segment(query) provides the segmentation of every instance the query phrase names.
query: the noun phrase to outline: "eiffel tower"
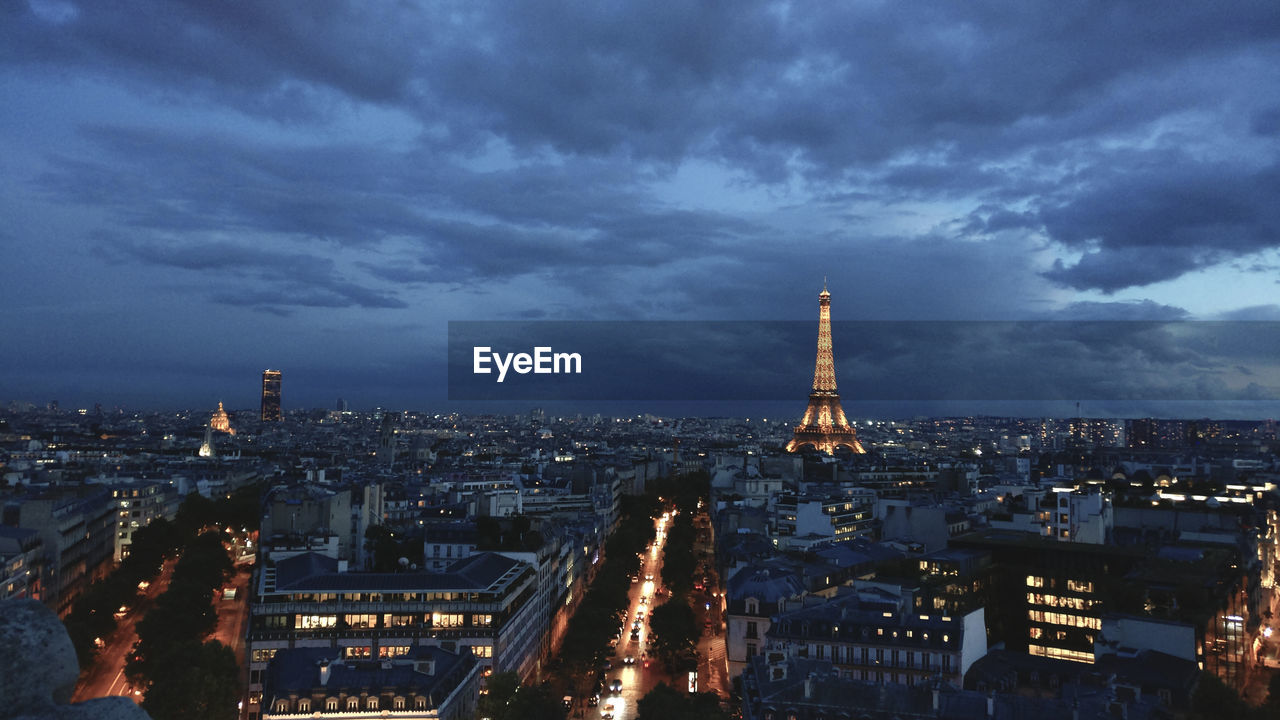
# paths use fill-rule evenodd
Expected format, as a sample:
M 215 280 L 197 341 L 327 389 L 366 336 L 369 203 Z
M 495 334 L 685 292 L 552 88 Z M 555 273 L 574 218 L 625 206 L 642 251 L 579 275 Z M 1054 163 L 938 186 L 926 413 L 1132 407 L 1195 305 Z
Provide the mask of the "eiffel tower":
M 830 296 L 824 279 L 824 287 L 819 296 L 819 328 L 813 389 L 810 394 L 808 406 L 800 422 L 795 429 L 793 438 L 786 447 L 786 452 L 795 452 L 806 446 L 828 454 L 833 454 L 837 447 L 844 446 L 857 455 L 867 452 L 856 436 L 856 432 L 844 415 L 837 390 L 834 368 L 830 319 Z

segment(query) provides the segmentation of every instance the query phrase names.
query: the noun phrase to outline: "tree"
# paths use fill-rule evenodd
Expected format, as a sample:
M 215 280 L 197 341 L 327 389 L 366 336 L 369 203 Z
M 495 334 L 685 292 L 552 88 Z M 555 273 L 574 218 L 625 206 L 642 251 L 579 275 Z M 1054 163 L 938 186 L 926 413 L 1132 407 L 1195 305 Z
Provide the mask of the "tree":
M 216 641 L 210 641 L 202 644 L 189 645 L 180 662 L 173 662 L 166 666 L 162 674 L 154 679 L 147 691 L 142 705 L 154 720 L 234 720 L 237 714 L 237 702 L 240 696 L 239 669 L 233 650 Z
M 481 695 L 477 704 L 477 716 L 494 720 L 504 720 L 511 701 L 520 687 L 519 676 L 514 672 L 510 671 L 492 674 L 485 682 L 486 692 Z
M 486 682 L 486 693 L 481 696 L 477 709 L 477 717 L 493 720 L 565 720 L 566 710 L 559 700 L 553 696 L 549 685 L 521 686 L 515 672 L 505 672 L 492 675 Z
M 1196 718 L 1230 720 L 1246 720 L 1250 714 L 1250 709 L 1234 689 L 1227 685 L 1214 674 L 1203 672 L 1192 698 L 1192 717 Z
M 686 695 L 676 690 L 665 682 L 661 682 L 639 700 L 637 706 L 638 720 L 679 720 L 684 714 L 687 707 Z
M 182 532 L 190 536 L 196 535 L 206 526 L 212 524 L 215 520 L 215 503 L 198 492 L 189 493 L 178 508 L 175 522 Z
M 699 630 L 694 612 L 685 601 L 677 598 L 673 599 L 654 608 L 650 617 L 650 645 L 652 653 L 663 659 L 664 663 L 673 670 L 681 669 L 686 661 L 695 650 Z
M 639 720 L 727 720 L 728 716 L 720 707 L 720 698 L 714 693 L 699 693 L 688 695 L 673 688 L 664 682 L 659 684 L 639 701 L 637 706 Z
M 1269 680 L 1268 687 L 1268 695 L 1262 709 L 1265 713 L 1267 717 L 1280 717 L 1280 672 L 1273 672 Z

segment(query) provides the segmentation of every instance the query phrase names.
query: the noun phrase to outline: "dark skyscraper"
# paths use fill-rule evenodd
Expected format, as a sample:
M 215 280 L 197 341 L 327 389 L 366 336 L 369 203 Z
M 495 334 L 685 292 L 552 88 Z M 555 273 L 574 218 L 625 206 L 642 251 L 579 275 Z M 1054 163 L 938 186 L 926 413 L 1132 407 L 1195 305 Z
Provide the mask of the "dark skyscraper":
M 282 421 L 281 400 L 281 392 L 282 374 L 280 370 L 263 370 L 262 381 L 262 393 L 261 416 L 262 421 Z

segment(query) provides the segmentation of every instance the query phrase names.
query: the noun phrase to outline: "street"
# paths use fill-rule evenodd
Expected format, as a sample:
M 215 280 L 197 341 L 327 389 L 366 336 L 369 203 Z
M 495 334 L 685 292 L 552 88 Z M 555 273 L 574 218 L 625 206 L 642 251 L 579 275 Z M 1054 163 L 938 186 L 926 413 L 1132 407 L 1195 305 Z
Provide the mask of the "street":
M 638 701 L 660 683 L 665 682 L 681 692 L 689 691 L 689 676 L 672 677 L 657 661 L 645 665 L 649 630 L 647 620 L 653 608 L 667 600 L 666 595 L 656 595 L 661 588 L 661 572 L 666 543 L 666 521 L 658 519 L 654 542 L 644 556 L 639 580 L 631 585 L 624 629 L 611 662 L 612 667 L 605 671 L 605 689 L 600 698 L 598 707 L 590 708 L 582 698 L 576 699 L 570 716 L 590 718 L 610 713 L 615 720 L 631 720 L 637 716 Z M 697 692 L 714 691 L 728 698 L 728 685 L 723 633 L 715 630 L 720 627 L 718 597 L 709 612 L 700 604 L 694 611 L 700 622 L 705 618 L 712 619 L 711 629 L 706 627 L 698 643 L 699 663 Z M 643 619 L 639 622 L 637 640 L 631 640 L 631 632 L 642 611 Z M 621 693 L 611 692 L 608 686 L 616 680 L 621 682 Z M 624 659 L 628 656 L 634 657 L 634 664 L 625 664 Z M 701 600 L 702 593 L 695 593 L 694 600 Z
M 73 702 L 112 695 L 129 696 L 140 702 L 141 697 L 129 684 L 124 674 L 125 661 L 137 641 L 136 624 L 152 606 L 156 598 L 168 588 L 176 560 L 168 560 L 164 564 L 159 574 L 130 606 L 128 612 L 118 619 L 116 630 L 107 638 L 103 638 L 104 645 L 100 649 L 93 665 L 82 673 L 73 695 Z

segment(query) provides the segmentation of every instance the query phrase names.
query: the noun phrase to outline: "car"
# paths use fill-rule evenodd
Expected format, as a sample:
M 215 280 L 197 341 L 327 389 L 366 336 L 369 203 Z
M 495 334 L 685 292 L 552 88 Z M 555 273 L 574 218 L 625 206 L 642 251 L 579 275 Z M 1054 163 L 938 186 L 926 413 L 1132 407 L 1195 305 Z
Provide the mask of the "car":
M 632 632 L 630 638 L 631 642 L 639 642 L 639 638 L 640 634 L 638 630 Z
M 638 576 L 632 575 L 630 581 L 632 583 L 637 583 L 638 581 Z
M 596 707 L 599 702 L 599 693 L 592 695 L 588 697 L 587 702 L 588 706 L 592 707 Z
M 643 605 L 647 604 L 648 598 L 648 596 L 641 596 L 640 601 L 639 601 L 641 605 Z
M 704 627 L 710 628 L 712 624 L 712 622 L 709 618 L 704 620 L 704 624 L 703 622 Z
M 601 668 L 604 670 L 608 670 L 612 669 L 612 664 L 610 660 L 606 659 L 601 664 Z
M 639 630 L 642 626 L 642 622 L 638 619 L 632 623 L 632 630 Z
M 629 655 L 624 658 L 623 663 L 626 665 L 635 665 L 635 656 Z
M 643 620 L 645 616 L 645 612 L 643 609 L 639 609 L 636 614 L 637 621 L 638 620 Z
M 602 708 L 601 715 L 602 720 L 611 720 L 614 716 L 614 706 L 612 702 L 609 702 Z
M 562 703 L 565 709 L 570 709 L 572 706 L 573 699 L 571 695 L 565 695 L 562 699 Z
M 622 689 L 622 682 L 620 678 L 615 678 L 610 684 L 610 690 L 615 694 L 621 693 Z
M 655 577 L 650 573 L 645 575 L 645 580 L 648 581 L 652 581 Z

